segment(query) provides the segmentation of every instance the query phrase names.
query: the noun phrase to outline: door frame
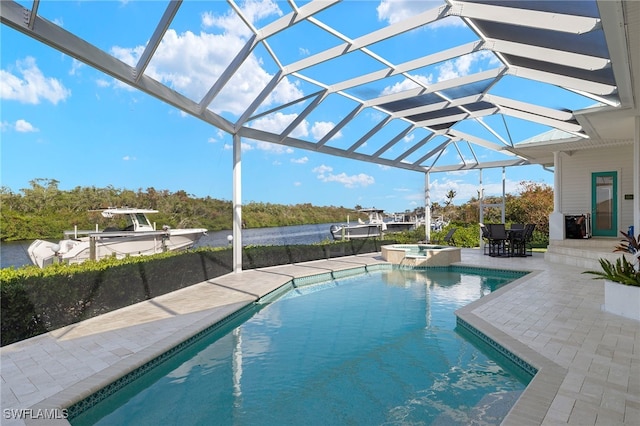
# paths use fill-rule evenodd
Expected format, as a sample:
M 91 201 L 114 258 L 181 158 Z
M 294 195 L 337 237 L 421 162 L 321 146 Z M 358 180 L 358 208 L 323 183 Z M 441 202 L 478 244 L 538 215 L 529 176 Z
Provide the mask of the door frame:
M 618 193 L 618 171 L 605 171 L 603 172 L 591 172 L 591 220 L 592 218 L 591 230 L 593 236 L 610 237 L 616 237 L 618 234 L 618 210 L 619 206 Z M 612 185 L 613 189 L 612 200 L 612 230 L 602 230 L 597 227 L 596 210 L 597 199 L 596 188 L 596 181 L 599 177 L 603 177 L 605 176 L 612 177 Z

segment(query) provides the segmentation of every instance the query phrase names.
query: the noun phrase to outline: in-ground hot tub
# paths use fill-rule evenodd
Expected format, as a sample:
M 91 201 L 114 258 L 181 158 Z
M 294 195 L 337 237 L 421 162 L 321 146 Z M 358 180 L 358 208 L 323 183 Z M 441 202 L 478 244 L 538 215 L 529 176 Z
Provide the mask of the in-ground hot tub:
M 397 244 L 393 245 L 387 245 L 381 247 L 383 259 L 393 264 L 408 266 L 447 266 L 453 263 L 461 261 L 461 248 L 447 246 L 427 244 Z

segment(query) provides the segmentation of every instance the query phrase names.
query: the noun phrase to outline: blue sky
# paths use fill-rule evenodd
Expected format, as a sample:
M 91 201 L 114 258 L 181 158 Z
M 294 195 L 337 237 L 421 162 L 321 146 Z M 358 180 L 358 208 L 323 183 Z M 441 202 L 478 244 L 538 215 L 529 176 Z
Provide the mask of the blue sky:
M 15 191 L 28 187 L 30 179 L 41 178 L 58 179 L 61 190 L 80 186 L 180 190 L 199 197 L 232 199 L 232 141 L 229 135 L 148 95 L 140 93 L 102 73 L 3 25 L 1 31 L 0 59 L 1 184 Z M 243 202 L 266 202 L 282 204 L 311 203 L 318 206 L 375 207 L 394 213 L 424 205 L 424 174 L 257 141 L 244 140 L 242 156 Z M 202 96 L 247 37 L 246 27 L 229 17 L 227 2 L 185 1 L 147 72 L 185 95 Z M 164 8 L 165 2 L 42 2 L 39 13 L 129 63 L 135 63 Z M 433 6 L 435 2 L 385 1 L 368 3 L 368 8 L 355 10 L 359 19 L 350 19 L 342 13 L 327 13 L 322 17 L 344 33 L 369 31 Z M 221 115 L 234 121 L 256 94 L 254 89 L 272 77 L 276 67 L 257 49 L 243 74 L 212 105 Z M 443 203 L 448 190 L 456 191 L 455 205 L 477 196 L 479 171 L 431 174 L 431 200 Z M 295 61 L 329 47 L 302 26 L 300 37 L 284 36 L 272 39 L 272 48 L 287 61 Z M 420 78 L 435 80 L 472 73 L 491 65 L 492 58 L 477 56 L 439 64 L 421 71 Z M 444 24 L 422 31 L 418 49 L 441 49 L 438 43 L 453 46 L 469 41 L 469 35 L 454 23 Z M 523 180 L 552 184 L 553 174 L 536 165 L 507 169 L 506 192 L 515 193 Z M 256 1 L 239 3 L 259 27 L 289 10 L 285 2 Z M 333 125 L 319 111 L 296 130 L 302 137 L 319 138 Z M 500 195 L 502 188 L 502 169 L 485 169 L 482 176 L 486 195 Z M 546 130 L 515 120 L 509 122 L 509 135 L 518 142 Z M 282 102 L 312 89 L 288 79 L 275 92 Z M 286 127 L 287 113 L 281 113 L 258 120 L 252 125 L 269 129 Z M 333 143 L 348 145 L 359 137 L 356 128 L 338 134 Z M 400 90 L 405 83 L 399 79 L 392 85 L 377 88 L 375 96 Z M 404 50 L 393 45 L 380 47 L 394 51 L 397 62 L 403 61 Z M 192 59 L 195 52 L 209 63 L 204 71 Z M 336 81 L 352 77 L 353 70 L 346 65 Z M 105 18 L 94 22 L 82 18 L 88 13 Z M 319 76 L 328 71 L 319 66 L 311 71 Z M 344 7 L 358 8 L 362 2 L 348 2 Z M 554 96 L 549 96 L 549 107 L 562 107 L 554 104 Z M 534 84 L 531 94 L 540 95 Z M 506 79 L 504 91 L 510 90 Z

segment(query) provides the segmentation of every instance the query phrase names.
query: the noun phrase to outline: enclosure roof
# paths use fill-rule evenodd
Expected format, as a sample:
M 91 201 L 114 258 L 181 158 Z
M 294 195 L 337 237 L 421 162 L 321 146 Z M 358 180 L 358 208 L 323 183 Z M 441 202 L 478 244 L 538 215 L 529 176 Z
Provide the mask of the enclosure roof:
M 225 132 L 251 139 L 412 170 L 437 172 L 549 162 L 550 144 L 561 142 L 566 149 L 632 142 L 638 107 L 639 2 L 608 0 L 561 1 L 471 0 L 424 1 L 408 2 L 414 12 L 396 16 L 387 12 L 394 2 L 352 1 L 225 2 L 175 1 L 140 2 L 139 6 L 149 9 L 145 22 L 109 22 L 101 9 L 121 3 L 89 2 L 82 23 L 63 19 L 67 2 L 43 2 L 35 1 L 1 1 L 1 23 L 13 28 L 208 123 Z M 167 58 L 169 39 L 198 35 L 212 44 L 233 30 L 239 43 L 226 45 L 227 63 L 212 62 L 205 53 L 189 55 L 191 73 L 176 74 Z M 83 38 L 83 27 L 89 25 L 104 26 L 106 43 Z M 146 30 L 146 36 L 138 40 L 131 35 L 133 27 Z M 133 53 L 124 57 L 116 46 L 128 46 Z M 543 133 L 553 137 L 533 138 Z

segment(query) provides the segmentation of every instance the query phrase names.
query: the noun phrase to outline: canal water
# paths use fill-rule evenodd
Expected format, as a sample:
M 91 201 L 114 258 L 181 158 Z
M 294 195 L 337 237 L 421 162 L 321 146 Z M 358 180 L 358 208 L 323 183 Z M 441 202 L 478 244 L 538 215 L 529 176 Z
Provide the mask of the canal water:
M 331 224 L 314 224 L 312 225 L 305 225 L 247 229 L 242 229 L 242 245 L 286 245 L 311 244 L 331 240 L 330 228 Z M 31 264 L 27 251 L 31 241 L 19 241 L 15 242 L 0 242 L 0 267 L 5 268 L 13 266 L 18 267 Z M 228 237 L 233 233 L 230 229 L 221 231 L 209 232 L 201 238 L 196 247 L 208 246 L 215 247 L 221 247 L 229 245 Z

